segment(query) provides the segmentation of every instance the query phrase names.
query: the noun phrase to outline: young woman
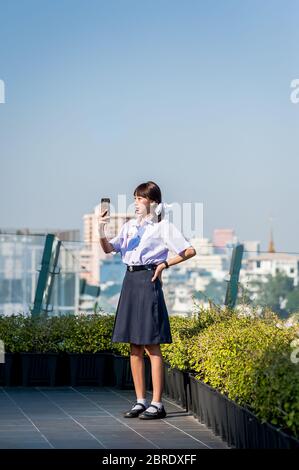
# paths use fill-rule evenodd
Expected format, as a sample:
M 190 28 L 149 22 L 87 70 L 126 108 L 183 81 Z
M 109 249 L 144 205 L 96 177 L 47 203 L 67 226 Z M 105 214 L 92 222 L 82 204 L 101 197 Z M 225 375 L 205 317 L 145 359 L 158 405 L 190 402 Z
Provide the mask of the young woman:
M 160 347 L 160 343 L 172 343 L 169 319 L 163 292 L 161 275 L 163 270 L 188 259 L 195 255 L 196 251 L 177 228 L 173 224 L 163 217 L 164 213 L 160 188 L 156 183 L 149 181 L 139 185 L 134 191 L 136 217 L 123 224 L 117 236 L 107 241 L 104 228 L 108 218 L 103 212 L 99 218 L 100 243 L 105 253 L 121 253 L 122 261 L 128 266 L 123 282 L 115 317 L 112 338 L 112 342 L 130 342 L 130 363 L 137 399 L 130 411 L 126 412 L 123 416 L 128 418 L 137 417 L 144 419 L 152 419 L 163 418 L 167 415 L 161 400 L 163 391 L 163 360 Z M 144 370 L 144 348 L 150 359 L 153 387 L 153 398 L 149 407 L 146 397 Z M 169 249 L 175 252 L 176 256 L 166 261 Z

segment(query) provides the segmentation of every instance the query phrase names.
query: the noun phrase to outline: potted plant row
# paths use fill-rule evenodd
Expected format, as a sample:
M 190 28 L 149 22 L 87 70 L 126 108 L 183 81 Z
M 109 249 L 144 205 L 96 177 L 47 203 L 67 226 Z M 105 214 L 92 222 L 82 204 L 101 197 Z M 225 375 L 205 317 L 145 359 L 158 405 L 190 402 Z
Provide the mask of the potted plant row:
M 0 364 L 0 383 L 6 385 L 14 385 L 21 384 L 25 386 L 41 384 L 56 385 L 83 385 L 92 384 L 100 386 L 115 386 L 119 388 L 134 388 L 130 365 L 129 348 L 128 344 L 117 343 L 111 344 L 111 333 L 114 319 L 112 315 L 95 314 L 89 315 L 47 317 L 47 315 L 40 315 L 36 317 L 18 315 L 4 318 L 0 318 L 0 337 L 4 342 L 6 350 L 4 364 Z M 147 387 L 151 389 L 151 375 L 149 359 L 145 357 L 145 371 Z
M 182 407 L 187 399 L 190 409 L 198 419 L 209 427 L 232 447 L 241 448 L 299 448 L 299 374 L 298 365 L 290 361 L 292 340 L 298 335 L 298 329 L 285 328 L 273 314 L 258 318 L 246 318 L 234 314 L 226 318 L 216 319 L 192 335 L 187 330 L 176 337 L 175 347 L 170 346 L 164 347 L 164 354 L 169 364 L 164 364 L 167 370 L 165 391 L 173 398 L 177 396 Z M 180 376 L 175 381 L 174 376 Z M 186 384 L 183 394 L 183 384 Z
M 233 447 L 242 448 L 298 448 L 299 417 L 298 406 L 299 375 L 298 366 L 290 361 L 290 344 L 298 332 L 279 323 L 275 316 L 255 317 L 243 317 L 231 312 L 210 312 L 190 319 L 170 318 L 173 335 L 173 344 L 161 344 L 164 361 L 164 392 L 187 409 L 191 410 L 198 419 L 206 424 Z M 21 317 L 0 318 L 0 337 L 6 345 L 6 362 L 0 371 L 0 379 L 7 384 L 18 383 L 18 373 L 21 384 L 28 385 L 38 383 L 79 385 L 92 383 L 134 389 L 130 365 L 130 352 L 128 343 L 110 343 L 114 316 L 100 314 L 89 316 L 54 317 L 48 318 L 41 316 L 37 318 Z M 145 357 L 146 388 L 152 387 L 149 357 Z

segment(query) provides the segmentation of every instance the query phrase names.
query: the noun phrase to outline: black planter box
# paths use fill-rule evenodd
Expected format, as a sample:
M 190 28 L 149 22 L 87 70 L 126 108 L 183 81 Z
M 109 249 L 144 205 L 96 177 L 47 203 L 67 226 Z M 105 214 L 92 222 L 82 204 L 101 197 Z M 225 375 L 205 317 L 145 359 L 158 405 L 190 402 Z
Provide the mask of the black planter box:
M 117 388 L 123 389 L 127 389 L 131 390 L 134 389 L 134 384 L 132 375 L 131 370 L 130 361 L 130 357 L 121 356 L 121 355 L 114 354 L 114 359 L 113 363 L 114 367 L 114 376 L 115 380 L 114 385 Z M 148 357 L 144 357 L 145 367 L 145 379 L 146 389 L 152 390 L 152 386 L 151 367 L 150 361 Z
M 183 407 L 188 411 L 188 407 L 189 383 L 189 377 L 188 372 L 180 370 L 176 368 L 172 368 L 168 363 L 164 363 L 164 393 Z
M 105 386 L 114 386 L 115 382 L 114 369 L 114 354 L 111 352 L 106 352 L 105 355 L 106 359 L 105 366 L 104 385 Z
M 4 357 L 5 361 L 4 363 L 0 363 L 0 384 L 8 386 L 12 385 L 13 381 L 13 375 L 14 367 L 13 369 L 14 362 L 16 358 L 16 354 L 7 352 L 5 352 L 5 356 Z
M 201 422 L 211 428 L 216 435 L 220 435 L 223 440 L 227 442 L 230 447 L 249 449 L 299 449 L 299 440 L 281 431 L 268 423 L 261 423 L 259 419 L 249 410 L 239 405 L 208 385 L 196 379 L 192 373 L 189 373 L 190 389 L 190 409 L 198 419 Z
M 100 386 L 111 385 L 111 354 L 106 353 L 68 353 L 70 364 L 70 382 L 72 386 L 93 384 Z
M 70 363 L 69 356 L 68 354 L 64 352 L 60 352 L 58 356 L 56 368 L 56 378 L 55 385 L 60 386 L 69 386 L 70 384 Z
M 54 386 L 56 377 L 56 370 L 58 355 L 58 353 L 21 353 L 22 381 L 22 386 L 37 385 L 47 385 Z

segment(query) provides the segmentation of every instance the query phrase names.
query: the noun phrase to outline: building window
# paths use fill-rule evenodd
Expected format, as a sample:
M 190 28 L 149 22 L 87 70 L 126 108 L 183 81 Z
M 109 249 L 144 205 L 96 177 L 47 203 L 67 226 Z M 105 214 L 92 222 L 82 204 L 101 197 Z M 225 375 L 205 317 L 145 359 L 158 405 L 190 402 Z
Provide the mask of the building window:
M 261 267 L 261 261 L 257 261 L 256 263 L 256 267 L 259 268 Z

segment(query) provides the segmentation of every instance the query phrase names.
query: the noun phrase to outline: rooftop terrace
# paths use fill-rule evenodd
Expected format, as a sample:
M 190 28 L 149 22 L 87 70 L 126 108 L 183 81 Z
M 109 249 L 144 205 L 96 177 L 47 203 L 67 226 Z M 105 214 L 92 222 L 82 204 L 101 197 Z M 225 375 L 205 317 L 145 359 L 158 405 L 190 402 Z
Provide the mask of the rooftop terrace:
M 209 429 L 198 421 L 192 414 L 171 400 L 166 397 L 162 398 L 167 414 L 166 419 L 145 421 L 138 418 L 129 419 L 123 417 L 123 412 L 130 409 L 136 398 L 134 390 L 121 390 L 111 387 L 99 387 L 83 386 L 80 387 L 0 387 L 0 449 L 7 449 L 228 449 L 227 445 Z M 152 400 L 152 393 L 147 391 L 147 399 Z

